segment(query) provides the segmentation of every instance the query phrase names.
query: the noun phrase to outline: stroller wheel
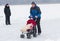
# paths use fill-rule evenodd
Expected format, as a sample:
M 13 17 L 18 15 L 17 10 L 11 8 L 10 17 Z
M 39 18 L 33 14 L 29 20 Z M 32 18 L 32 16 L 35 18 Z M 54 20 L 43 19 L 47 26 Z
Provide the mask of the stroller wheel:
M 29 35 L 28 34 L 27 39 L 31 39 L 31 35 Z
M 29 33 L 27 33 L 27 39 L 31 39 L 31 34 Z
M 27 39 L 31 39 L 31 37 L 27 37 Z
M 33 37 L 37 37 L 37 34 L 35 33 L 33 33 Z
M 20 38 L 24 38 L 26 36 L 22 34 L 21 33 Z
M 37 37 L 36 33 L 35 35 L 34 33 L 33 37 Z

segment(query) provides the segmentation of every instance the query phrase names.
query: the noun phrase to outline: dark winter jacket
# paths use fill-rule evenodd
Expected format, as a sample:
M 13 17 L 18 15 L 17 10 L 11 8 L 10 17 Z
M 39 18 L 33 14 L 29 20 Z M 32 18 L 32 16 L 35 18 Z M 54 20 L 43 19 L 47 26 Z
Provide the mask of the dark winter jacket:
M 4 10 L 5 16 L 11 16 L 11 12 L 9 7 L 5 7 Z
M 37 16 L 39 17 L 37 18 L 41 18 L 41 11 L 39 7 L 37 6 L 33 7 L 35 8 L 31 7 L 30 12 L 30 17 L 31 15 L 34 19 L 36 15 Z

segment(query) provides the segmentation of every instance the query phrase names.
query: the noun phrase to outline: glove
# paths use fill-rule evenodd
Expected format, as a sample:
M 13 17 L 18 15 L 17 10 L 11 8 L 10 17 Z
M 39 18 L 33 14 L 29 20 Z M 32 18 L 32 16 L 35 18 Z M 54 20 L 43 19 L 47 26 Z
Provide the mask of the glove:
M 29 16 L 29 18 L 34 18 L 31 16 Z
M 38 18 L 38 16 L 35 16 L 35 18 Z

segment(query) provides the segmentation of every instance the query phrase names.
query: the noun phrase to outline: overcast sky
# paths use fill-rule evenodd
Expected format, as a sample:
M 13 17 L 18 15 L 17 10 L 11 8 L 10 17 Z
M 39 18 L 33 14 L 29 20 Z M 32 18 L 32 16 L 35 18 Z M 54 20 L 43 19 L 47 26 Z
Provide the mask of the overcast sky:
M 39 4 L 43 4 L 48 3 L 46 4 L 51 3 L 60 3 L 60 0 L 0 0 L 0 5 L 6 4 L 7 3 L 15 5 L 18 4 L 16 5 L 23 4 L 29 4 L 33 1 L 34 1 Z

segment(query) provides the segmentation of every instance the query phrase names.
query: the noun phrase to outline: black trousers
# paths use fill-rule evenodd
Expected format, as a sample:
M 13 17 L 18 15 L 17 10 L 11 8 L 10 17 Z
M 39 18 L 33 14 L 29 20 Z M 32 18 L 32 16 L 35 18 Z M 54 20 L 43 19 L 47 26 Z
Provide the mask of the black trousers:
M 40 22 L 41 19 L 39 18 L 35 19 L 37 18 L 33 19 L 35 20 L 37 24 L 38 34 L 41 33 L 41 29 Z
M 6 22 L 5 20 L 6 25 L 10 24 L 10 16 L 5 16 Z

